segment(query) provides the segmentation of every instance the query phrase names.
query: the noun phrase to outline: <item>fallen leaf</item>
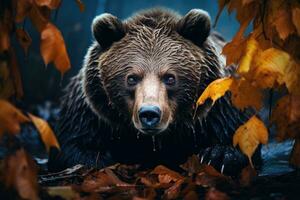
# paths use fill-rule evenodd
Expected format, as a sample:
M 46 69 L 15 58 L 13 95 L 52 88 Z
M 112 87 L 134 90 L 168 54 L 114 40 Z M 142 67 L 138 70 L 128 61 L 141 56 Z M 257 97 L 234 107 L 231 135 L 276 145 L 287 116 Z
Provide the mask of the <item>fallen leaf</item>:
M 260 120 L 255 116 L 252 116 L 246 123 L 242 125 L 236 130 L 234 135 L 233 138 L 233 145 L 235 146 L 239 145 L 240 148 L 243 153 L 248 156 L 250 164 L 253 167 L 252 159 L 251 158 L 257 147 L 260 143 L 265 144 L 267 143 L 268 139 L 268 131 L 263 122 Z
M 182 179 L 177 181 L 172 185 L 172 186 L 164 191 L 164 194 L 163 199 L 177 199 L 179 196 L 181 191 L 181 187 L 184 182 L 184 180 Z
M 23 49 L 25 53 L 25 55 L 27 55 L 30 44 L 31 46 L 32 41 L 31 37 L 29 35 L 25 30 L 21 28 L 17 28 L 16 31 L 17 38 L 19 43 Z
M 188 158 L 188 159 L 184 164 L 180 165 L 181 168 L 188 172 L 189 175 L 195 174 L 200 172 L 201 171 L 203 167 L 202 166 L 204 165 L 201 165 L 199 158 L 197 155 L 193 155 Z
M 20 124 L 23 123 L 31 121 L 19 110 L 10 103 L 9 102 L 4 100 L 0 100 L 0 135 L 1 137 L 4 133 L 17 134 L 19 133 L 21 129 Z
M 250 186 L 254 179 L 258 175 L 255 169 L 250 165 L 246 166 L 248 167 L 243 168 L 241 173 L 240 176 L 239 182 L 242 187 L 246 187 Z
M 165 167 L 166 166 L 158 165 L 158 166 L 154 168 L 154 170 L 150 173 L 158 175 L 159 182 L 164 184 L 172 182 L 172 181 L 175 182 L 183 179 L 184 177 L 182 176 L 178 173 Z
M 220 191 L 214 188 L 210 188 L 206 194 L 205 195 L 205 200 L 228 200 L 230 199 L 228 195 L 227 194 Z
M 24 150 L 25 149 L 21 149 L 16 152 L 16 153 L 9 156 L 4 160 L 5 165 L 4 169 L 6 169 L 5 173 L 3 174 L 4 176 L 4 182 L 6 186 L 11 188 L 15 188 L 21 198 L 24 199 L 38 200 L 39 199 L 38 195 L 37 170 L 35 163 L 28 155 Z
M 68 70 L 70 69 L 70 62 L 65 45 L 64 40 L 61 33 L 53 24 L 49 23 L 48 23 L 41 33 L 41 43 L 40 47 L 42 56 L 45 64 L 49 64 L 50 62 L 54 62 L 55 65 L 58 70 L 63 74 Z
M 38 130 L 42 139 L 42 140 L 44 143 L 48 152 L 49 152 L 51 147 L 61 148 L 59 146 L 59 144 L 54 133 L 48 123 L 44 120 L 31 114 L 29 114 L 29 116 L 31 120 L 35 126 Z

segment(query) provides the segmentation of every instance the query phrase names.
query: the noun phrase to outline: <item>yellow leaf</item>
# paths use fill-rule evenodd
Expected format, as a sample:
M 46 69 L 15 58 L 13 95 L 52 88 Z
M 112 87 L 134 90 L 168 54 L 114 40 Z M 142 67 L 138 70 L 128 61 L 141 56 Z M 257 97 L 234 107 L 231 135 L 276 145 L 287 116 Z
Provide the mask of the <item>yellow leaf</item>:
M 227 77 L 228 78 L 221 78 L 216 80 L 209 84 L 205 90 L 203 92 L 197 101 L 197 106 L 202 105 L 208 98 L 212 99 L 213 103 L 218 99 L 224 95 L 230 88 L 231 85 L 233 81 L 232 79 Z
M 61 33 L 53 24 L 49 23 L 48 23 L 41 33 L 41 43 L 40 47 L 42 56 L 44 61 L 46 65 L 51 62 L 54 62 L 55 65 L 58 70 L 63 74 L 68 70 L 70 69 L 70 62 L 65 45 L 64 40 Z
M 0 138 L 3 134 L 4 133 L 17 134 L 19 133 L 21 129 L 20 124 L 25 122 L 29 122 L 30 120 L 18 109 L 8 102 L 4 100 L 0 100 Z
M 243 57 L 242 57 L 237 71 L 239 74 L 243 74 L 247 73 L 250 69 L 251 64 L 252 64 L 255 57 L 256 54 L 257 56 L 259 49 L 259 45 L 257 41 L 253 38 L 252 37 L 248 40 L 247 41 L 245 51 Z
M 29 114 L 29 116 L 31 120 L 35 126 L 38 130 L 41 136 L 42 140 L 44 143 L 48 152 L 49 152 L 51 146 L 52 147 L 60 148 L 57 140 L 54 133 L 48 123 L 44 120 L 31 114 Z
M 258 57 L 257 55 L 256 61 L 253 67 L 252 73 L 250 73 L 250 75 L 257 85 L 264 89 L 265 88 L 272 88 L 274 87 L 276 83 L 280 85 L 284 83 L 284 77 L 285 69 L 289 66 L 290 62 L 290 56 L 286 53 L 283 51 L 273 48 L 269 48 L 261 53 Z
M 267 143 L 268 139 L 268 133 L 267 129 L 262 121 L 260 120 L 255 116 L 253 116 L 243 125 L 240 126 L 236 131 L 233 137 L 233 145 L 235 146 L 239 145 L 240 148 L 243 153 L 248 156 L 250 164 L 253 166 L 251 158 L 257 147 L 260 143 L 265 144 Z

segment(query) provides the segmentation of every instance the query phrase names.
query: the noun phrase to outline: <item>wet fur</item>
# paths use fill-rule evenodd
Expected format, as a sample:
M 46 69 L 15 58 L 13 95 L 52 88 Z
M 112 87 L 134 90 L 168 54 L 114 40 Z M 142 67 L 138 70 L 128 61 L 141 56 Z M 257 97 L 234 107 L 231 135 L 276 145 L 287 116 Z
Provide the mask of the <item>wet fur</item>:
M 220 100 L 211 108 L 209 102 L 193 120 L 195 102 L 209 83 L 216 79 L 228 75 L 229 71 L 225 69 L 223 60 L 220 55 L 220 50 L 224 42 L 217 35 L 211 34 L 205 41 L 197 40 L 196 45 L 193 38 L 185 38 L 190 36 L 180 33 L 179 21 L 182 17 L 174 13 L 163 10 L 151 10 L 140 13 L 126 21 L 124 27 L 119 28 L 127 34 L 121 39 L 108 48 L 108 43 L 101 46 L 96 42 L 89 48 L 83 66 L 78 75 L 73 78 L 66 90 L 66 94 L 62 101 L 62 108 L 56 131 L 61 147 L 61 153 L 51 155 L 51 168 L 59 169 L 72 166 L 79 163 L 91 166 L 103 167 L 115 162 L 134 163 L 149 165 L 163 164 L 171 166 L 176 166 L 185 161 L 187 157 L 193 153 L 197 154 L 203 149 L 219 144 L 231 146 L 233 133 L 250 115 L 242 113 L 231 105 L 228 95 Z M 125 90 L 123 82 L 123 76 L 126 71 L 131 69 L 126 67 L 132 66 L 132 58 L 141 55 L 135 62 L 146 69 L 166 63 L 177 65 L 179 62 L 181 67 L 178 74 L 181 84 L 176 90 L 176 101 L 174 121 L 165 133 L 156 137 L 154 142 L 150 137 L 139 135 L 131 121 L 131 117 L 128 113 L 132 112 L 126 103 L 126 98 L 130 98 L 130 94 Z

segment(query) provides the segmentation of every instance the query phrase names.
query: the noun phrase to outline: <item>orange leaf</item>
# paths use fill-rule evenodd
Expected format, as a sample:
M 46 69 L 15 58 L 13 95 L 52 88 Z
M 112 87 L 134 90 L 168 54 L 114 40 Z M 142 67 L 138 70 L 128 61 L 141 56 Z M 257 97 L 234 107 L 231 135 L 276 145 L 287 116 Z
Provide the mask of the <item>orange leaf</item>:
M 40 47 L 42 56 L 44 61 L 46 65 L 51 62 L 53 61 L 56 66 L 57 69 L 63 74 L 68 70 L 70 69 L 70 62 L 65 45 L 64 40 L 61 33 L 53 24 L 49 23 L 48 23 L 44 30 L 41 33 L 41 45 Z
M 17 134 L 19 133 L 21 129 L 20 124 L 25 122 L 29 122 L 30 120 L 18 109 L 8 102 L 4 100 L 0 100 L 0 136 L 4 135 L 2 134 L 4 133 Z
M 282 141 L 286 139 L 294 139 L 300 136 L 299 134 L 300 124 L 300 96 L 288 95 L 287 95 L 278 100 L 278 101 L 275 107 L 272 112 L 271 121 L 271 122 L 276 124 L 277 133 L 276 138 L 278 141 Z
M 274 24 L 279 35 L 281 39 L 285 40 L 289 35 L 294 33 L 295 32 L 295 28 L 293 24 L 292 23 L 291 14 L 289 10 L 280 9 L 277 13 L 277 15 L 275 19 Z
M 10 44 L 9 31 L 6 26 L 2 23 L 0 21 L 0 52 L 2 52 L 9 49 Z
M 155 168 L 151 173 L 152 174 L 157 174 L 159 179 L 160 183 L 171 183 L 169 182 L 173 181 L 175 182 L 183 179 L 183 176 L 182 176 L 178 173 L 165 167 L 165 166 L 160 165 L 156 167 Z
M 262 93 L 260 89 L 253 85 L 247 80 L 243 78 L 238 79 L 234 81 L 234 82 L 231 86 L 230 90 L 232 94 L 231 99 L 232 99 L 232 103 L 237 107 L 242 110 L 248 107 L 254 107 L 257 111 L 258 109 L 259 111 L 262 106 L 262 100 L 263 98 Z
M 37 174 L 37 169 L 34 162 L 23 149 L 19 149 L 16 153 L 11 155 L 4 160 L 5 165 L 4 182 L 6 186 L 12 188 L 16 189 L 16 190 L 21 198 L 24 199 L 38 200 L 39 199 L 38 195 L 39 189 L 38 191 Z
M 35 126 L 38 130 L 41 136 L 42 140 L 44 143 L 48 152 L 49 152 L 51 146 L 52 147 L 60 148 L 57 140 L 54 133 L 48 123 L 44 120 L 31 114 L 29 114 L 29 116 L 31 120 Z
M 240 26 L 239 30 L 236 34 L 232 41 L 228 43 L 223 47 L 222 54 L 224 54 L 226 57 L 226 65 L 235 64 L 233 63 L 238 63 L 238 62 L 240 59 L 244 50 L 246 43 L 245 43 L 246 41 L 243 35 L 248 25 L 248 23 L 246 22 Z
M 85 6 L 81 0 L 76 0 L 76 2 L 79 8 L 80 12 L 83 12 L 85 10 Z
M 29 13 L 29 16 L 32 23 L 39 32 L 42 32 L 46 27 L 49 21 L 49 10 L 46 6 L 46 8 L 42 7 L 43 8 L 38 7 L 36 4 L 32 4 L 32 7 Z
M 36 4 L 39 6 L 45 6 L 51 9 L 55 9 L 59 7 L 61 3 L 61 0 L 35 0 Z
M 234 135 L 233 138 L 233 145 L 235 146 L 239 145 L 240 148 L 242 152 L 248 156 L 250 164 L 251 164 L 252 168 L 253 166 L 251 158 L 257 147 L 260 143 L 265 144 L 267 143 L 268 139 L 268 133 L 267 129 L 262 121 L 260 120 L 255 116 L 253 116 L 243 125 L 242 125 L 236 130 Z
M 225 78 L 221 78 L 214 81 L 209 84 L 198 99 L 196 105 L 197 103 L 197 106 L 204 104 L 205 102 L 208 98 L 212 99 L 213 103 L 218 99 L 224 95 L 230 88 L 232 84 L 233 80 L 231 78 L 227 77 Z
M 18 28 L 16 29 L 16 33 L 18 41 L 22 47 L 25 53 L 25 55 L 27 55 L 29 46 L 31 45 L 32 41 L 31 37 L 29 35 L 24 29 Z
M 300 7 L 294 7 L 292 10 L 292 19 L 293 23 L 296 28 L 298 35 L 300 35 Z
M 16 8 L 16 12 L 15 21 L 18 23 L 22 22 L 29 13 L 31 9 L 33 1 L 34 0 L 17 0 Z

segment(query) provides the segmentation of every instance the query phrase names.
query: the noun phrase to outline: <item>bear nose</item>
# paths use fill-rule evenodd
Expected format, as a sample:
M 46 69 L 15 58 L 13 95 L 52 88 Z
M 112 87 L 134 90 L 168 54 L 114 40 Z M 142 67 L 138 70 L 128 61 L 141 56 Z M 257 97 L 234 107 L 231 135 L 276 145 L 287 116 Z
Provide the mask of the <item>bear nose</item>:
M 161 111 L 159 107 L 157 106 L 142 106 L 139 111 L 139 118 L 141 122 L 143 127 L 148 128 L 153 128 L 159 123 L 161 115 Z

